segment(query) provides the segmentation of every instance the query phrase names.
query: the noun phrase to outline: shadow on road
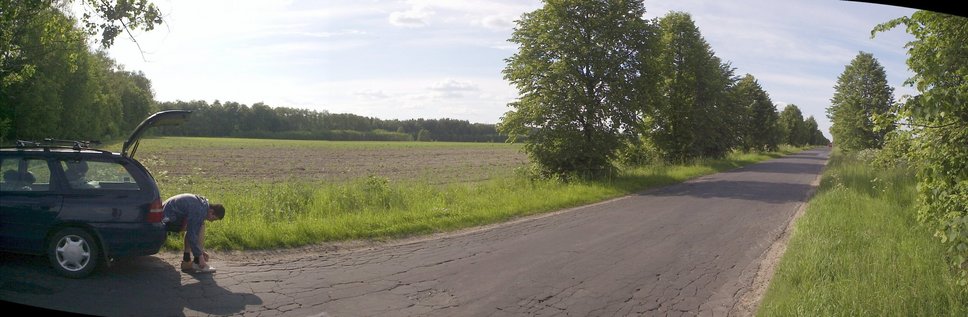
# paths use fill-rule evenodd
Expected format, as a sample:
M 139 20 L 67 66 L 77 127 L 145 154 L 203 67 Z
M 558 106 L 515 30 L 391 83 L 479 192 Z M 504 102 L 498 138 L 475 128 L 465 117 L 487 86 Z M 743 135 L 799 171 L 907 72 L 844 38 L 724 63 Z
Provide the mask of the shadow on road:
M 246 305 L 262 305 L 262 299 L 250 293 L 236 293 L 219 285 L 216 277 L 210 274 L 190 276 L 184 275 L 173 265 L 153 256 L 124 259 L 83 279 L 70 279 L 59 276 L 50 268 L 45 257 L 0 253 L 0 300 L 47 310 L 95 315 L 183 316 L 186 309 L 212 315 L 229 315 L 244 312 Z
M 783 203 L 801 201 L 811 188 L 810 184 L 797 184 L 755 181 L 705 181 L 684 183 L 666 187 L 653 191 L 640 193 L 641 196 L 689 196 L 703 198 L 725 198 L 773 203 Z
M 786 158 L 803 159 L 815 160 L 826 161 L 827 159 L 826 157 L 815 155 L 817 154 L 794 154 L 790 155 L 784 157 Z
M 823 162 L 827 159 L 809 158 L 812 160 L 817 159 L 816 163 L 803 163 L 780 161 L 770 161 L 749 165 L 741 169 L 724 172 L 727 173 L 752 172 L 774 173 L 791 174 L 819 174 L 823 167 Z
M 260 305 L 264 302 L 257 296 L 250 293 L 235 293 L 218 285 L 212 274 L 199 274 L 193 276 L 198 282 L 182 286 L 181 292 L 193 297 L 189 299 L 186 308 L 191 310 L 214 315 L 229 315 L 239 313 L 243 311 L 247 305 Z

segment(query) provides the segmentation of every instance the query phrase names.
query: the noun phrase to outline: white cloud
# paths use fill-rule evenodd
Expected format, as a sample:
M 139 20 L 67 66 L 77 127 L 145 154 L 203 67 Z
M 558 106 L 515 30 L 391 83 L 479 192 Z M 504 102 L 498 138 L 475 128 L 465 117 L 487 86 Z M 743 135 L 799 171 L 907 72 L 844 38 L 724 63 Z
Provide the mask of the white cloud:
M 467 93 L 480 91 L 480 89 L 477 85 L 469 81 L 450 79 L 442 81 L 436 82 L 428 88 L 433 92 L 432 97 L 435 98 L 451 99 L 464 97 Z
M 385 99 L 390 97 L 388 94 L 381 90 L 374 90 L 369 89 L 356 92 L 355 95 L 366 99 L 374 100 Z
M 434 15 L 434 11 L 429 11 L 420 7 L 415 7 L 405 11 L 392 12 L 389 16 L 389 22 L 393 25 L 399 27 L 416 28 L 428 26 L 430 17 Z
M 429 87 L 431 90 L 443 92 L 458 92 L 475 91 L 480 89 L 475 84 L 469 81 L 464 81 L 452 79 L 448 79 L 443 81 L 437 82 Z
M 348 30 L 326 31 L 302 31 L 282 32 L 274 34 L 268 32 L 268 35 L 284 35 L 300 37 L 312 38 L 321 39 L 325 39 L 337 37 L 343 37 L 359 35 L 366 35 L 369 33 L 364 31 L 358 30 L 346 29 Z
M 536 1 L 502 0 L 407 0 L 407 10 L 399 10 L 390 14 L 390 21 L 393 25 L 403 27 L 419 27 L 430 26 L 432 16 L 435 23 L 451 26 L 467 26 L 482 27 L 497 31 L 510 31 L 514 24 L 513 22 L 522 14 L 540 7 L 540 2 Z
M 481 19 L 481 25 L 487 28 L 494 30 L 511 30 L 515 26 L 514 19 L 510 17 L 501 15 L 490 15 Z

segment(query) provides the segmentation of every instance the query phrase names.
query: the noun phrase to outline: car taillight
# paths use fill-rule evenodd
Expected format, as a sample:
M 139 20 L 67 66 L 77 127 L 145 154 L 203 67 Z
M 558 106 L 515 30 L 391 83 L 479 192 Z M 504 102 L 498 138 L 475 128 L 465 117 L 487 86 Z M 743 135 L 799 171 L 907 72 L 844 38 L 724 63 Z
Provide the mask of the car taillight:
M 151 204 L 149 212 L 147 216 L 147 222 L 152 223 L 157 223 L 161 222 L 164 216 L 163 210 L 163 206 L 160 198 L 156 198 Z

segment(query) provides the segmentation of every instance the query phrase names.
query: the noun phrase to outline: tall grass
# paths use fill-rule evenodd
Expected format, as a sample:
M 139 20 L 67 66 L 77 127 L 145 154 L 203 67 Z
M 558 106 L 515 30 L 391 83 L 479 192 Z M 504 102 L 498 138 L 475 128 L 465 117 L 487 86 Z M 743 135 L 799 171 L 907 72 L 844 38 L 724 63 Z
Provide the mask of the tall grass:
M 759 316 L 968 316 L 968 292 L 957 286 L 955 276 L 945 265 L 943 247 L 931 238 L 931 231 L 917 223 L 915 209 L 915 180 L 910 170 L 876 168 L 853 156 L 838 154 L 833 156 L 823 176 L 820 189 L 803 216 L 797 222 L 791 240 L 759 309 Z
M 626 169 L 617 176 L 605 180 L 560 182 L 552 180 L 535 180 L 522 176 L 500 176 L 483 181 L 437 185 L 417 180 L 393 182 L 381 177 L 372 176 L 349 182 L 329 183 L 300 180 L 266 183 L 250 180 L 242 180 L 235 182 L 216 181 L 194 176 L 175 177 L 159 176 L 158 181 L 164 197 L 184 192 L 203 194 L 213 202 L 225 205 L 227 212 L 224 220 L 210 224 L 206 234 L 206 247 L 217 249 L 264 249 L 300 246 L 322 242 L 356 239 L 385 239 L 440 232 L 488 224 L 525 216 L 596 202 L 632 193 L 651 187 L 666 185 L 768 159 L 782 155 L 778 153 L 753 154 L 736 153 L 723 160 L 703 160 L 687 165 L 658 165 Z M 166 245 L 170 249 L 180 249 L 181 241 L 172 236 Z M 801 149 L 785 148 L 783 153 L 792 153 Z

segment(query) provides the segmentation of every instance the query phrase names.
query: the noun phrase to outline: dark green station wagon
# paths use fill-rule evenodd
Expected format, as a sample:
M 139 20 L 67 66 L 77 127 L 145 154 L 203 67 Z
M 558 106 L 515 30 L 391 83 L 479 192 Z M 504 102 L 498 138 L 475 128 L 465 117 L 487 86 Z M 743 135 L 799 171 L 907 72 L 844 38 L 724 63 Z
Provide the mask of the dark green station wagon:
M 16 147 L 0 147 L 0 247 L 2 251 L 40 255 L 46 254 L 56 272 L 68 277 L 77 278 L 88 276 L 98 267 L 120 258 L 156 254 L 165 242 L 166 233 L 162 223 L 162 200 L 154 178 L 142 164 L 133 158 L 143 134 L 149 127 L 180 124 L 187 120 L 190 111 L 172 110 L 152 114 L 138 126 L 124 143 L 120 154 L 91 148 L 96 142 L 45 139 L 41 142 L 18 141 Z

